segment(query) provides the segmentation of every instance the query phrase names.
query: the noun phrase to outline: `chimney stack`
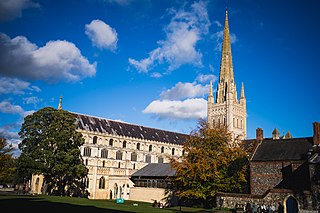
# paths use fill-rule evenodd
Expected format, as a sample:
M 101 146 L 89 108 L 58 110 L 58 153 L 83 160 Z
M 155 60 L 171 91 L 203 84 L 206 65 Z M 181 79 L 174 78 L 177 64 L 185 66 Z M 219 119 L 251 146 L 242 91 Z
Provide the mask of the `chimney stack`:
M 313 144 L 316 145 L 320 145 L 320 123 L 318 122 L 314 122 L 313 125 Z
M 263 130 L 261 128 L 257 128 L 256 131 L 256 140 L 258 141 L 262 141 L 263 139 Z

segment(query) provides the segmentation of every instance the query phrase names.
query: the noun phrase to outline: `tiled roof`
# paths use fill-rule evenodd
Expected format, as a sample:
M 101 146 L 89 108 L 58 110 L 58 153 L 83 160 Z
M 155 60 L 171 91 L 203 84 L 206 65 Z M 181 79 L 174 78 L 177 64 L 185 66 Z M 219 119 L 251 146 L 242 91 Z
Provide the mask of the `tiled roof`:
M 307 137 L 306 138 L 302 138 L 280 139 L 276 140 L 268 139 L 264 139 L 258 146 L 256 151 L 253 156 L 252 161 L 271 161 L 294 160 L 307 160 L 307 155 L 310 148 L 311 150 L 313 143 L 313 137 Z
M 176 172 L 177 171 L 172 168 L 171 167 L 170 163 L 150 163 L 144 167 L 131 175 L 132 178 L 139 177 L 162 177 L 175 176 Z
M 161 142 L 177 144 L 184 144 L 185 140 L 188 135 L 180 133 L 167 131 L 153 128 L 136 125 L 123 122 L 100 118 L 81 114 L 71 113 L 75 115 L 77 123 L 79 129 L 84 130 L 95 132 L 104 133 L 115 135 L 124 136 L 140 139 L 148 140 L 152 140 Z

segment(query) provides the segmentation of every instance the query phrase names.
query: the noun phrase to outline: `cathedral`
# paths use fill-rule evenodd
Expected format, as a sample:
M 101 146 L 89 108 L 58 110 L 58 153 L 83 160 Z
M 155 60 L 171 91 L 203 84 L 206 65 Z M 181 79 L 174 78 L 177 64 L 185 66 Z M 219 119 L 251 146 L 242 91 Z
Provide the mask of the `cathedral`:
M 86 166 L 89 170 L 87 178 L 84 182 L 88 190 L 90 199 L 113 199 L 122 198 L 127 200 L 131 199 L 149 202 L 156 200 L 161 200 L 164 196 L 166 183 L 160 179 L 156 180 L 149 171 L 145 171 L 153 178 L 147 179 L 139 180 L 136 186 L 132 181 L 130 177 L 149 164 L 154 166 L 156 173 L 167 171 L 168 164 L 171 157 L 176 158 L 183 156 L 183 145 L 188 135 L 118 121 L 82 114 L 70 112 L 75 116 L 77 124 L 77 131 L 81 133 L 86 142 L 80 148 L 82 157 Z M 244 93 L 244 86 L 242 85 L 240 100 L 238 100 L 237 95 L 233 69 L 230 37 L 228 21 L 228 13 L 226 12 L 221 61 L 220 76 L 217 88 L 216 100 L 214 100 L 212 89 L 212 81 L 210 84 L 210 90 L 208 96 L 208 122 L 211 129 L 216 125 L 225 125 L 232 132 L 234 137 L 246 139 L 246 101 Z M 31 184 L 31 193 L 40 195 L 43 182 L 42 176 L 33 176 Z M 147 196 L 145 196 L 146 186 L 152 188 Z M 62 98 L 60 98 L 58 109 L 62 110 Z
M 208 97 L 207 105 L 207 116 L 209 127 L 214 128 L 215 125 L 222 125 L 226 126 L 228 130 L 232 133 L 234 138 L 242 139 L 246 139 L 246 100 L 244 90 L 244 84 L 242 84 L 240 99 L 238 100 L 233 68 L 230 36 L 228 20 L 228 12 L 226 11 L 225 23 L 221 57 L 220 72 L 219 81 L 217 87 L 216 98 L 214 99 L 212 88 L 212 80 L 210 83 L 210 89 Z

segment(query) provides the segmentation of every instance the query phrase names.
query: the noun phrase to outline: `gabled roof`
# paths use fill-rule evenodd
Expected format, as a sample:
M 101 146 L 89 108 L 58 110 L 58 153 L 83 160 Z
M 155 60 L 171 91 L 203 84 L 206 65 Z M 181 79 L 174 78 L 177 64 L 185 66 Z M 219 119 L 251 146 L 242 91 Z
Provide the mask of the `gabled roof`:
M 150 163 L 144 167 L 131 175 L 132 178 L 147 177 L 170 177 L 175 176 L 176 172 L 171 166 L 170 163 Z
M 151 140 L 168 143 L 179 144 L 184 144 L 185 140 L 188 135 L 180 133 L 167 131 L 153 128 L 136 125 L 123 122 L 100 118 L 81 114 L 71 113 L 75 115 L 78 128 L 84 130 L 101 133 L 105 133 L 114 135 L 125 136 L 140 139 Z
M 272 161 L 295 160 L 307 160 L 307 155 L 308 151 L 312 148 L 313 144 L 313 137 L 307 137 L 305 138 L 300 138 L 280 139 L 276 140 L 270 139 L 264 139 L 258 146 L 253 156 L 252 161 Z

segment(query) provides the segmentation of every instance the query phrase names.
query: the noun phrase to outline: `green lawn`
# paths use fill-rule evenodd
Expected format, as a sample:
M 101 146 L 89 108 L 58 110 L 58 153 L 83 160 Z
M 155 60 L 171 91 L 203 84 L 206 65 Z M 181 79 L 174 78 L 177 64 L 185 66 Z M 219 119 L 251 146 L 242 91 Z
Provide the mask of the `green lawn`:
M 115 200 L 94 200 L 82 198 L 67 197 L 51 196 L 42 196 L 20 195 L 0 195 L 0 212 L 38 212 L 44 213 L 53 211 L 57 213 L 71 212 L 84 213 L 103 213 L 108 212 L 112 213 L 129 212 L 166 213 L 180 212 L 179 207 L 173 207 L 161 209 L 159 208 L 153 208 L 151 203 L 138 202 L 125 200 L 124 204 L 116 204 Z M 205 213 L 213 212 L 217 213 L 218 212 L 231 212 L 226 211 L 212 210 L 206 210 L 199 208 L 195 208 L 181 207 L 182 212 L 207 212 Z M 134 203 L 139 205 L 137 206 L 133 205 Z

